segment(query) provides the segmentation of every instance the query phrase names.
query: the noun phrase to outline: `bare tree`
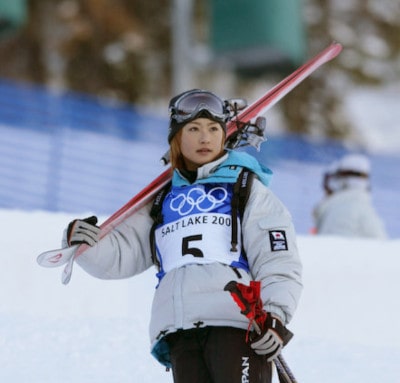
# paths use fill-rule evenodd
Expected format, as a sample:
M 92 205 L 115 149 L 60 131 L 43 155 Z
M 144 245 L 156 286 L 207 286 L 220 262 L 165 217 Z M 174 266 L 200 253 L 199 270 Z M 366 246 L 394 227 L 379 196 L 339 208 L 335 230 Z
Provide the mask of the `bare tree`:
M 0 71 L 0 75 L 43 83 L 60 88 L 71 89 L 109 96 L 130 102 L 145 101 L 148 96 L 155 96 L 155 83 L 158 91 L 165 89 L 168 93 L 169 81 L 169 53 L 170 47 L 169 2 L 165 1 L 154 2 L 142 0 L 29 0 L 29 18 L 26 27 L 16 35 L 0 43 L 0 53 L 2 57 L 7 56 L 7 60 L 3 61 Z
M 352 130 L 343 108 L 343 97 L 350 88 L 359 85 L 382 85 L 398 80 L 400 71 L 398 63 L 400 58 L 400 1 L 384 0 L 378 2 L 369 0 L 336 1 L 332 0 L 307 0 L 304 9 L 309 38 L 309 48 L 311 52 L 317 51 L 334 39 L 343 44 L 344 49 L 341 55 L 314 75 L 282 101 L 282 105 L 289 129 L 296 132 L 305 133 L 313 133 L 336 138 L 343 138 Z

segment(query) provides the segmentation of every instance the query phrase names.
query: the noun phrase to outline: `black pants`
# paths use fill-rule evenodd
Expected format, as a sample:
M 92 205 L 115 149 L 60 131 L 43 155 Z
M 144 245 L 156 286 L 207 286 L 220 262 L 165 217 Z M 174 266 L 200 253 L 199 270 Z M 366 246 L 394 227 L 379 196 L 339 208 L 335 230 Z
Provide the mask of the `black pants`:
M 175 383 L 270 383 L 272 378 L 272 364 L 267 362 L 265 357 L 257 355 L 246 342 L 246 331 L 230 327 L 207 327 L 205 328 L 179 331 L 167 337 L 171 353 L 172 370 Z

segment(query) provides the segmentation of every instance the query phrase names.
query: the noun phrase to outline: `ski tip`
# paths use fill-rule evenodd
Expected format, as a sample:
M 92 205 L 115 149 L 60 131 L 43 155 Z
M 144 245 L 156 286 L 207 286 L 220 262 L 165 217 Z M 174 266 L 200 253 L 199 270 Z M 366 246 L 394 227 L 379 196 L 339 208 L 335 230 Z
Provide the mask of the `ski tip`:
M 71 276 L 69 273 L 69 275 L 65 273 L 62 273 L 61 281 L 63 285 L 67 285 L 70 281 L 71 280 Z
M 61 281 L 63 285 L 67 285 L 69 283 L 71 279 L 72 273 L 73 262 L 72 262 L 68 264 L 67 265 L 64 269 L 61 275 Z
M 37 261 L 40 265 L 45 266 L 47 266 L 48 263 L 50 266 L 58 264 L 63 256 L 64 255 L 60 252 L 58 252 L 55 254 L 50 256 L 49 257 L 47 252 L 41 254 L 37 257 Z
M 340 54 L 340 53 L 343 49 L 343 48 L 342 44 L 336 41 L 333 41 L 329 47 L 327 49 L 331 50 L 332 58 L 333 58 Z
M 76 251 L 78 246 L 76 245 L 71 247 L 47 251 L 40 254 L 36 259 L 37 263 L 41 266 L 50 268 L 57 267 L 61 266 L 67 263 L 71 257 L 73 257 Z
M 311 61 L 312 62 L 316 63 L 317 62 L 319 63 L 318 67 L 319 66 L 328 62 L 332 60 L 338 56 L 341 52 L 343 48 L 342 44 L 338 43 L 340 42 L 333 41 L 333 42 L 318 54 L 312 58 L 305 64 L 304 63 L 303 67 L 309 65 Z
M 61 251 L 47 251 L 42 253 L 38 256 L 36 260 L 39 265 L 43 267 L 56 267 L 61 265 L 63 261 L 63 255 Z

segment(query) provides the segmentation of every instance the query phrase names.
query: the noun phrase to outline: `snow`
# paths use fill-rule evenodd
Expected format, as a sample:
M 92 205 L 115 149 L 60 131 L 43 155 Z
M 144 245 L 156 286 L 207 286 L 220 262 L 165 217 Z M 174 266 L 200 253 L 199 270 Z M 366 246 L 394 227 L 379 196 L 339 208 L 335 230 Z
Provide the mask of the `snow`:
M 76 265 L 70 284 L 65 286 L 60 283 L 61 268 L 47 269 L 36 265 L 36 256 L 43 251 L 58 247 L 63 229 L 74 216 L 63 213 L 51 213 L 40 211 L 29 212 L 2 209 L 0 213 L 0 224 L 2 252 L 0 303 L 0 381 L 11 383 L 91 383 L 172 382 L 172 375 L 154 360 L 149 351 L 148 326 L 151 302 L 156 282 L 153 268 L 134 278 L 117 281 L 103 281 L 89 276 Z M 289 327 L 296 335 L 282 353 L 299 382 L 316 383 L 353 383 L 400 382 L 400 327 L 398 319 L 400 312 L 400 302 L 397 295 L 400 290 L 400 240 L 366 240 L 300 235 L 298 239 L 299 249 L 304 266 L 304 292 L 296 315 Z

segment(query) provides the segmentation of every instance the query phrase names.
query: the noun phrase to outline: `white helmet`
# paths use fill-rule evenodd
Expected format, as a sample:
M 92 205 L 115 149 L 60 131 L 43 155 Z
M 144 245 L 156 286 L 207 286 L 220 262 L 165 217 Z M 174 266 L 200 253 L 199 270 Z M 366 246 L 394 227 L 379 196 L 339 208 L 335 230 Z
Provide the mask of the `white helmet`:
M 339 173 L 349 173 L 353 175 L 358 175 L 362 177 L 368 177 L 370 173 L 370 168 L 371 168 L 369 159 L 365 156 L 360 154 L 350 154 L 346 155 L 339 161 L 336 172 Z
M 343 157 L 338 161 L 335 161 L 330 167 L 324 178 L 324 188 L 328 194 L 333 193 L 339 190 L 348 189 L 364 189 L 366 190 L 370 188 L 370 184 L 369 177 L 371 168 L 369 159 L 365 156 L 360 154 L 350 154 Z

